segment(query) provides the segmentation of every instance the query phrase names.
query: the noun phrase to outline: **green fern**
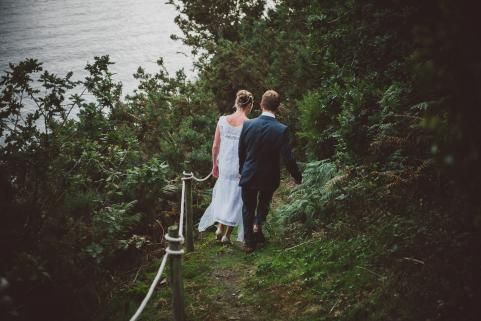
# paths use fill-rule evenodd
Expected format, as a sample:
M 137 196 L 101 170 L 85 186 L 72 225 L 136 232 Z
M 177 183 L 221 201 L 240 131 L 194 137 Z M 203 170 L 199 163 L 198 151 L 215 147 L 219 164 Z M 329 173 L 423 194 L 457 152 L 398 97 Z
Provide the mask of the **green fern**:
M 306 229 L 311 229 L 315 221 L 321 219 L 327 215 L 325 210 L 328 202 L 332 200 L 340 194 L 340 187 L 349 177 L 349 173 L 339 172 L 336 165 L 326 160 L 308 163 L 304 172 L 304 183 L 294 189 L 290 197 L 292 201 L 278 209 L 278 217 L 284 225 L 294 222 L 299 222 L 303 223 Z

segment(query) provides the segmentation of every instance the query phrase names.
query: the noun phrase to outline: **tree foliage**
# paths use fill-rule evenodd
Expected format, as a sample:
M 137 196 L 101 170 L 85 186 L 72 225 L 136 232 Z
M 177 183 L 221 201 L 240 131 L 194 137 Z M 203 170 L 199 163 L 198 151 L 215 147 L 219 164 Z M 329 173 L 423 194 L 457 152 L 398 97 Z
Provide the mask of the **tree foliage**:
M 110 275 L 135 262 L 160 241 L 164 227 L 175 219 L 178 197 L 178 185 L 175 181 L 180 170 L 195 166 L 205 172 L 209 167 L 209 149 L 206 137 L 212 133 L 213 114 L 209 115 L 210 95 L 197 90 L 199 84 L 189 83 L 181 72 L 171 78 L 159 60 L 159 73 L 148 75 L 140 68 L 136 75 L 140 82 L 139 89 L 124 101 L 121 97 L 121 84 L 115 82 L 108 67 L 113 63 L 104 55 L 85 67 L 89 74 L 82 82 L 71 82 L 71 73 L 62 78 L 44 71 L 36 60 L 28 59 L 16 65 L 12 64 L 0 83 L 2 93 L 0 97 L 2 144 L 0 148 L 2 235 L 1 250 L 5 258 L 0 265 L 0 273 L 10 285 L 7 294 L 13 302 L 1 312 L 6 316 L 22 320 L 29 320 L 39 315 L 46 316 L 55 308 L 59 319 L 68 318 L 78 320 L 91 319 L 97 301 L 109 292 Z M 206 111 L 205 116 L 195 117 L 199 111 Z
M 180 171 L 195 169 L 206 173 L 210 168 L 210 145 L 217 114 L 230 112 L 236 90 L 250 89 L 258 102 L 264 90 L 273 88 L 281 93 L 283 105 L 279 118 L 291 127 L 296 154 L 305 164 L 304 184 L 292 191 L 290 204 L 278 209 L 276 220 L 288 243 L 322 235 L 304 254 L 304 286 L 322 290 L 322 298 L 338 300 L 333 294 L 355 276 L 356 263 L 367 265 L 379 275 L 387 275 L 382 287 L 376 288 L 371 277 L 355 282 L 363 288 L 349 288 L 349 297 L 341 297 L 352 309 L 341 315 L 322 315 L 319 320 L 478 320 L 480 292 L 473 286 L 479 281 L 480 209 L 478 183 L 480 179 L 480 68 L 481 46 L 475 31 L 480 29 L 474 1 L 433 0 L 423 1 L 352 1 L 170 0 L 180 13 L 176 20 L 184 35 L 177 38 L 193 48 L 199 78 L 189 82 L 182 71 L 170 76 L 159 59 L 159 70 L 153 74 L 137 69 L 138 90 L 124 98 L 109 69 L 110 59 L 106 55 L 87 65 L 88 76 L 81 82 L 73 82 L 71 72 L 63 78 L 43 70 L 41 64 L 31 58 L 9 68 L 0 81 L 0 170 L 2 233 L 0 273 L 11 283 L 8 293 L 14 302 L 1 313 L 23 320 L 46 314 L 55 302 L 63 302 L 60 315 L 81 320 L 91 318 L 92 307 L 106 300 L 113 275 L 132 264 L 159 242 L 160 228 L 173 219 L 179 194 L 174 180 Z M 324 285 L 317 256 L 326 254 L 333 263 L 337 254 L 339 282 Z M 204 200 L 200 195 L 195 204 L 201 211 Z M 259 274 L 271 267 L 259 267 Z
M 478 312 L 474 298 L 480 294 L 469 285 L 479 281 L 475 267 L 481 266 L 476 251 L 480 247 L 479 231 L 480 227 L 478 183 L 481 177 L 480 165 L 479 92 L 481 46 L 473 31 L 479 28 L 474 1 L 286 1 L 279 1 L 260 18 L 253 20 L 238 14 L 235 36 L 219 34 L 209 39 L 208 54 L 200 59 L 200 76 L 223 109 L 237 88 L 251 88 L 258 98 L 264 89 L 274 88 L 283 94 L 284 109 L 280 116 L 296 133 L 295 143 L 299 157 L 307 161 L 303 185 L 293 191 L 291 203 L 280 209 L 278 224 L 284 222 L 286 237 L 327 234 L 330 239 L 347 240 L 359 237 L 379 245 L 365 250 L 373 265 L 394 272 L 389 284 L 399 296 L 399 310 L 386 309 L 375 298 L 382 293 L 374 292 L 359 304 L 359 312 L 333 319 L 352 320 L 366 319 L 366 310 L 375 309 L 378 320 L 425 319 L 448 320 L 454 317 L 465 320 L 477 320 Z M 217 23 L 201 19 L 203 8 L 215 5 L 215 1 L 179 1 L 191 7 L 182 17 L 197 25 L 195 29 L 179 24 L 189 45 L 204 47 L 200 34 L 211 32 Z M 404 257 L 420 257 L 427 266 L 425 270 L 414 270 L 405 266 Z M 223 9 L 226 17 L 237 14 L 237 5 L 231 4 Z M 449 253 L 449 260 L 441 253 Z

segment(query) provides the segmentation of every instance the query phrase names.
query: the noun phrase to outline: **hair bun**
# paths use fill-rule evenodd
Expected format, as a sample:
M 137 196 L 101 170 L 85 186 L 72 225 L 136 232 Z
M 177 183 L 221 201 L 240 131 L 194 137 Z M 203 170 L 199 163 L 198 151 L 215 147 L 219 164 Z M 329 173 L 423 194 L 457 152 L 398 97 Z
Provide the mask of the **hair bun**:
M 239 99 L 239 103 L 243 105 L 248 103 L 252 100 L 252 96 L 240 96 Z
M 253 101 L 253 94 L 246 90 L 239 90 L 236 95 L 236 106 L 240 108 L 244 108 L 251 104 Z

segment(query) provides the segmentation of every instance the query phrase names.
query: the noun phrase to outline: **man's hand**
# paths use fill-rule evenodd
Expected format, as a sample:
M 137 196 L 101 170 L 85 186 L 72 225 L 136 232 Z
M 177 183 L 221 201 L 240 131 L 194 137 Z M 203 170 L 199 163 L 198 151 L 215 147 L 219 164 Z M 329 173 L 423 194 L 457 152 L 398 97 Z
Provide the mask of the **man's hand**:
M 218 178 L 219 174 L 219 170 L 218 166 L 214 166 L 212 170 L 212 174 L 214 178 Z

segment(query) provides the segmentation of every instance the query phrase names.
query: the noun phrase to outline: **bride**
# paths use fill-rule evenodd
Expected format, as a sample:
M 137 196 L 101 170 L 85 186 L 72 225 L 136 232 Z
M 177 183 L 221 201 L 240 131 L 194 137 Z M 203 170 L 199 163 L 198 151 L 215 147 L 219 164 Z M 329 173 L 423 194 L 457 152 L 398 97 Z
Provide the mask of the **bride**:
M 238 149 L 239 139 L 244 121 L 248 120 L 247 116 L 252 109 L 253 105 L 253 96 L 248 90 L 241 90 L 236 93 L 235 106 L 236 110 L 233 114 L 220 117 L 216 128 L 212 149 L 213 175 L 217 180 L 213 190 L 212 199 L 211 203 L 200 220 L 198 231 L 204 231 L 210 226 L 217 222 L 216 238 L 224 244 L 230 243 L 230 237 L 234 226 L 239 226 L 237 241 L 243 241 L 244 235 L 243 229 L 241 189 L 239 185 L 239 164 Z

